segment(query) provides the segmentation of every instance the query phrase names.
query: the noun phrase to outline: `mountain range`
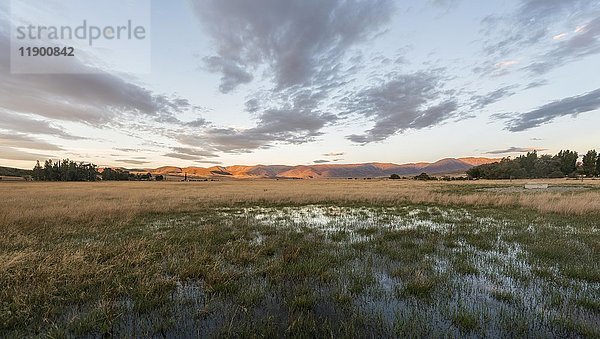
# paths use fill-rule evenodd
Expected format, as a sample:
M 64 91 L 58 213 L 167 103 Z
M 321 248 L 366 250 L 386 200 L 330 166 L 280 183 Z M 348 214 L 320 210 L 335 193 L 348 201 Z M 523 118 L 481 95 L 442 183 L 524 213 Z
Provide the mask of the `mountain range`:
M 324 164 L 289 166 L 283 165 L 227 166 L 229 167 L 216 166 L 207 168 L 199 167 L 175 167 L 169 166 L 152 169 L 144 169 L 132 170 L 132 172 L 149 172 L 155 175 L 163 175 L 197 177 L 205 178 L 214 177 L 249 178 L 294 178 L 298 179 L 339 178 L 348 178 L 387 177 L 393 174 L 397 174 L 401 176 L 411 176 L 426 173 L 431 175 L 452 174 L 460 174 L 475 166 L 499 161 L 499 159 L 483 158 L 446 158 L 433 163 L 412 163 L 404 164 L 382 163 L 347 164 Z

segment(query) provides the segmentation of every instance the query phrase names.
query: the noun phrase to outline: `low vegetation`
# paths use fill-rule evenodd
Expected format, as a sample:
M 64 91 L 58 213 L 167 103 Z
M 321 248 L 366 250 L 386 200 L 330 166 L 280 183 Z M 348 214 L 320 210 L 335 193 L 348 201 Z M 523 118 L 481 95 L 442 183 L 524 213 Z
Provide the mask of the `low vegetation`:
M 19 177 L 31 176 L 32 175 L 32 171 L 13 168 L 3 167 L 0 166 L 0 176 Z
M 389 181 L 255 181 L 188 183 L 0 183 L 4 204 L 0 212 L 0 304 L 0 337 L 45 336 L 301 336 L 423 336 L 598 337 L 599 331 L 600 260 L 598 226 L 600 185 L 585 184 L 586 190 L 561 193 L 491 193 L 481 190 L 504 183 Z M 561 180 L 560 185 L 582 185 Z

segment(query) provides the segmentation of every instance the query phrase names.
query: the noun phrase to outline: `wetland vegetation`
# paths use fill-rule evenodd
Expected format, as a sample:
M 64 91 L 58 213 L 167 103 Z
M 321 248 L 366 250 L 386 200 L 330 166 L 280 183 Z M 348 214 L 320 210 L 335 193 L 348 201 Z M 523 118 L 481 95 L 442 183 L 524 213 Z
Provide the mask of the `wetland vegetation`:
M 543 212 L 535 208 L 515 205 L 468 204 L 464 198 L 473 195 L 490 196 L 483 185 L 437 184 L 432 187 L 410 182 L 403 190 L 429 187 L 431 195 L 458 197 L 453 203 L 397 200 L 352 201 L 352 188 L 347 188 L 350 199 L 336 201 L 299 195 L 294 199 L 268 200 L 267 191 L 295 183 L 246 183 L 245 192 L 256 190 L 257 194 L 239 203 L 231 192 L 244 192 L 244 188 L 219 183 L 170 186 L 167 194 L 149 190 L 137 182 L 128 193 L 94 183 L 86 187 L 98 204 L 89 207 L 83 193 L 57 184 L 44 193 L 38 183 L 0 185 L 7 208 L 0 215 L 0 286 L 0 337 L 45 336 L 56 337 L 73 336 L 203 336 L 393 336 L 591 337 L 600 337 L 600 243 L 598 212 Z M 71 214 L 54 212 L 41 206 L 36 215 L 23 207 L 27 202 L 35 209 L 37 198 L 52 198 L 55 210 L 84 204 L 84 208 Z M 556 193 L 556 200 L 599 194 L 596 185 L 586 190 Z M 187 193 L 176 206 L 163 199 L 178 186 Z M 528 197 L 519 193 L 496 193 L 501 200 L 505 196 Z M 363 185 L 365 197 L 376 182 Z M 102 200 L 94 194 L 108 189 Z M 132 208 L 129 214 L 120 211 L 123 206 Z M 83 197 L 73 202 L 68 194 Z M 345 182 L 323 183 L 339 187 Z M 393 184 L 399 192 L 404 184 Z

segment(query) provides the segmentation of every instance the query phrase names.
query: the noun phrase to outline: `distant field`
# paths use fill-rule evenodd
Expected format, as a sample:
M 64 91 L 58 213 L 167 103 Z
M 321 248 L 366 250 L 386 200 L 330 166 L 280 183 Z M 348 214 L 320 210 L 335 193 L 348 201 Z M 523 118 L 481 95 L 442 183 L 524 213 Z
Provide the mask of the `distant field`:
M 0 176 L 0 181 L 25 181 L 26 179 L 22 177 L 18 176 Z
M 543 212 L 553 212 L 565 214 L 585 214 L 600 211 L 600 180 L 568 180 L 558 179 L 544 180 L 425 182 L 410 180 L 344 180 L 340 179 L 324 180 L 240 180 L 201 182 L 122 182 L 66 183 L 33 182 L 21 183 L 1 183 L 0 190 L 10 206 L 1 216 L 7 222 L 17 219 L 30 218 L 34 220 L 53 218 L 85 219 L 93 217 L 126 219 L 133 216 L 150 212 L 163 213 L 192 211 L 214 206 L 263 203 L 275 204 L 340 203 L 381 203 L 392 204 L 401 203 L 504 207 L 521 207 L 534 209 Z M 550 187 L 582 187 L 587 189 L 577 191 L 505 192 L 489 192 L 488 188 L 514 187 L 521 188 L 527 183 L 533 182 L 550 183 Z
M 360 336 L 563 336 L 600 337 L 600 181 L 549 180 L 441 182 L 420 182 L 408 180 L 236 180 L 217 182 L 112 182 L 84 183 L 0 182 L 0 337 L 43 336 L 232 336 L 331 335 Z M 549 182 L 550 191 L 523 191 L 524 183 Z

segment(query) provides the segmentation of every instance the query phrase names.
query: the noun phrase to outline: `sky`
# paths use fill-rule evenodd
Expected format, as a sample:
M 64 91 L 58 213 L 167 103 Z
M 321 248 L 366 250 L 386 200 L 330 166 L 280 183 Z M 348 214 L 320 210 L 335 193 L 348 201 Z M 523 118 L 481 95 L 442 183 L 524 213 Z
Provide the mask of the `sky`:
M 108 166 L 126 167 L 191 166 L 386 162 L 401 163 L 439 160 L 448 157 L 513 157 L 532 150 L 552 154 L 566 148 L 582 152 L 600 147 L 600 0 L 517 0 L 497 1 L 459 0 L 157 0 L 133 13 L 129 19 L 147 23 L 149 44 L 141 47 L 122 43 L 112 64 L 106 48 L 79 46 L 81 53 L 67 61 L 71 74 L 16 74 L 11 66 L 11 36 L 16 18 L 5 1 L 0 8 L 0 166 L 32 168 L 36 160 L 66 158 Z M 36 20 L 65 20 L 61 10 L 41 4 L 64 3 L 56 0 L 22 0 L 35 8 Z M 126 11 L 114 3 L 87 1 L 112 7 L 94 11 L 104 18 L 127 20 Z M 70 9 L 75 21 L 80 19 L 89 8 Z M 48 58 L 34 58 L 34 63 L 47 62 Z M 138 7 L 136 0 L 123 3 Z

